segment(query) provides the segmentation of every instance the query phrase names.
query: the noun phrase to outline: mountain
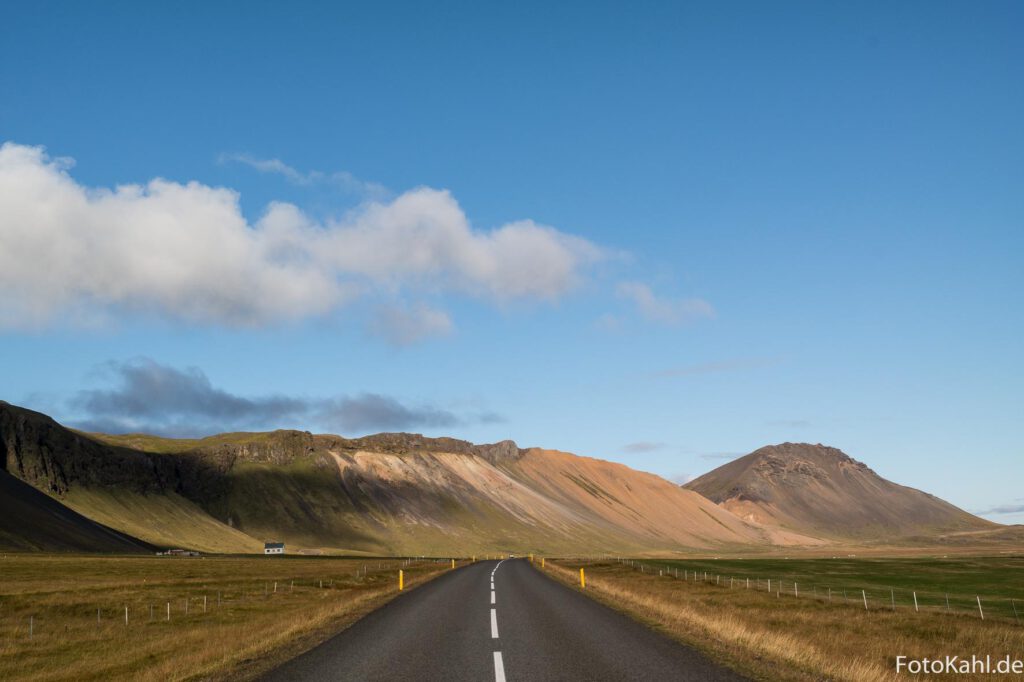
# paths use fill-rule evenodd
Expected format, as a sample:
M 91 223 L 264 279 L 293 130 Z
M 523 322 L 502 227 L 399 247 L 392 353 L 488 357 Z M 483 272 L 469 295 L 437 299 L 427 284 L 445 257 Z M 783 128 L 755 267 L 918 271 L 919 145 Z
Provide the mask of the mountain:
M 698 494 L 651 475 L 618 464 L 549 450 L 519 448 L 511 440 L 484 446 L 448 438 L 428 438 L 414 434 L 382 434 L 355 439 L 293 431 L 224 434 L 196 440 L 165 439 L 141 434 L 115 436 L 75 432 L 41 414 L 0 402 L 0 443 L 5 450 L 4 469 L 90 519 L 156 544 L 223 552 L 257 552 L 264 540 L 282 540 L 293 550 L 442 555 L 480 554 L 504 551 L 561 553 L 646 552 L 778 543 L 780 535 L 747 523 Z
M 786 529 L 822 538 L 879 541 L 916 537 L 936 539 L 940 535 L 994 530 L 1002 527 L 972 515 L 932 495 L 888 481 L 863 464 L 835 448 L 801 443 L 785 443 L 762 448 L 728 463 L 684 485 L 749 522 Z
M 97 523 L 74 511 L 5 471 L 0 471 L 0 547 L 10 550 L 28 551 L 134 553 L 149 552 L 155 549 L 153 546 Z

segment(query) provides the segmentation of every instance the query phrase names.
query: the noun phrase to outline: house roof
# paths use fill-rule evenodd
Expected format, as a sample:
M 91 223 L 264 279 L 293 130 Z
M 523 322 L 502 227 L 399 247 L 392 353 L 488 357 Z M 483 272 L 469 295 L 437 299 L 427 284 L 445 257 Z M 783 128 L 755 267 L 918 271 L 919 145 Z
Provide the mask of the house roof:
M 284 548 L 285 543 L 281 542 L 265 542 L 265 549 L 278 548 Z

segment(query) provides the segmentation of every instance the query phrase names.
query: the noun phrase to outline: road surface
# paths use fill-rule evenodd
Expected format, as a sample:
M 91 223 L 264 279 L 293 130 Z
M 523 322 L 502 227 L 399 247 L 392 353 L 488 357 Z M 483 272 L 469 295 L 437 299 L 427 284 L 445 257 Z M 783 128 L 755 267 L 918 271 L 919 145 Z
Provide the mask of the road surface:
M 410 680 L 525 682 L 555 680 L 573 681 L 650 680 L 736 681 L 746 679 L 713 662 L 695 650 L 675 642 L 545 576 L 523 559 L 478 562 L 452 571 L 398 597 L 329 640 L 264 676 L 267 681 Z

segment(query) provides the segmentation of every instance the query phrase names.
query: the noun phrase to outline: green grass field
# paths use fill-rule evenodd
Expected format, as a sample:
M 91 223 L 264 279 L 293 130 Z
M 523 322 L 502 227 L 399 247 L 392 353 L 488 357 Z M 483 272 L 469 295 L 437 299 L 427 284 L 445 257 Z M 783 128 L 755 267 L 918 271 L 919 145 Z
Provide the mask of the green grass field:
M 677 572 L 681 578 L 696 573 L 701 580 L 707 572 L 710 579 L 745 581 L 749 578 L 755 589 L 767 590 L 767 580 L 771 578 L 773 592 L 780 588 L 790 597 L 795 590 L 803 597 L 816 597 L 827 601 L 830 592 L 834 600 L 862 600 L 861 590 L 865 591 L 872 607 L 913 608 L 915 591 L 920 610 L 945 610 L 948 596 L 950 611 L 978 615 L 977 597 L 981 598 L 986 617 L 1024 621 L 1024 556 L 967 557 L 966 556 L 918 558 L 761 558 L 745 559 L 729 558 L 686 561 L 635 561 L 650 569 Z

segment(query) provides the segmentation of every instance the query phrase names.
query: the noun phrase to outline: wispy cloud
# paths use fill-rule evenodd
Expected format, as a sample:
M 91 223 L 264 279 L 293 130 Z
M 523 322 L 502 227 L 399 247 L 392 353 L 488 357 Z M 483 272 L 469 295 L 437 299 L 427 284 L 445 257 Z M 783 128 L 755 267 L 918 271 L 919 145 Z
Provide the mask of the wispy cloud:
M 110 362 L 98 369 L 97 376 L 111 384 L 109 388 L 82 390 L 70 402 L 70 407 L 81 415 L 71 423 L 88 431 L 116 433 L 139 432 L 182 437 L 200 436 L 223 431 L 293 427 L 310 424 L 351 434 L 377 430 L 403 430 L 413 428 L 447 428 L 473 423 L 489 423 L 502 420 L 500 416 L 491 412 L 460 414 L 430 404 L 410 404 L 389 396 L 372 393 L 315 398 L 281 395 L 241 396 L 215 386 L 199 368 L 180 369 L 160 364 L 146 357 L 126 362 Z
M 638 442 L 628 443 L 621 448 L 624 453 L 635 454 L 652 452 L 664 449 L 667 445 L 661 442 L 639 441 Z
M 1011 514 L 1024 513 L 1024 504 L 1007 504 L 973 512 L 978 515 L 1006 515 Z
M 218 156 L 219 163 L 238 163 L 249 167 L 260 172 L 280 175 L 293 184 L 301 186 L 309 186 L 321 184 L 331 185 L 346 192 L 357 194 L 366 199 L 381 200 L 391 193 L 381 184 L 362 180 L 347 171 L 340 171 L 329 173 L 314 170 L 303 172 L 276 158 L 264 159 L 243 153 L 223 153 Z
M 370 324 L 370 331 L 395 346 L 408 346 L 429 338 L 449 336 L 453 330 L 452 321 L 446 312 L 432 308 L 424 304 L 419 304 L 409 307 L 393 304 L 381 306 L 377 311 Z
M 696 479 L 696 476 L 688 473 L 680 473 L 668 477 L 668 480 L 679 485 L 684 485 Z
M 50 158 L 43 148 L 6 143 L 0 146 L 0 308 L 0 328 L 35 329 L 72 322 L 87 324 L 125 316 L 141 316 L 209 326 L 260 327 L 330 315 L 355 300 L 378 300 L 422 293 L 466 295 L 501 305 L 512 300 L 558 300 L 584 280 L 588 268 L 603 258 L 604 251 L 589 241 L 528 220 L 512 222 L 488 231 L 474 230 L 455 198 L 447 191 L 421 187 L 385 201 L 369 201 L 337 220 L 316 221 L 291 203 L 271 203 L 261 218 L 252 224 L 242 215 L 237 192 L 193 182 L 182 184 L 161 179 L 109 189 L 83 186 L 70 175 L 71 160 Z M 288 166 L 269 161 L 270 167 L 288 175 Z
M 767 422 L 767 426 L 798 429 L 811 427 L 812 423 L 808 420 L 802 419 L 780 419 L 778 420 L 774 420 Z
M 763 357 L 756 357 L 752 358 L 740 358 L 678 366 L 664 369 L 652 373 L 650 378 L 669 379 L 736 371 L 750 369 L 755 369 L 775 365 L 781 362 L 781 358 Z
M 700 458 L 708 460 L 733 460 L 747 453 L 735 452 L 709 452 L 707 453 L 703 453 L 699 455 Z
M 715 315 L 714 308 L 705 300 L 698 298 L 670 299 L 657 296 L 648 285 L 633 281 L 628 281 L 617 284 L 616 292 L 619 297 L 633 303 L 640 315 L 649 321 L 672 326 L 676 326 L 703 318 L 709 318 Z

